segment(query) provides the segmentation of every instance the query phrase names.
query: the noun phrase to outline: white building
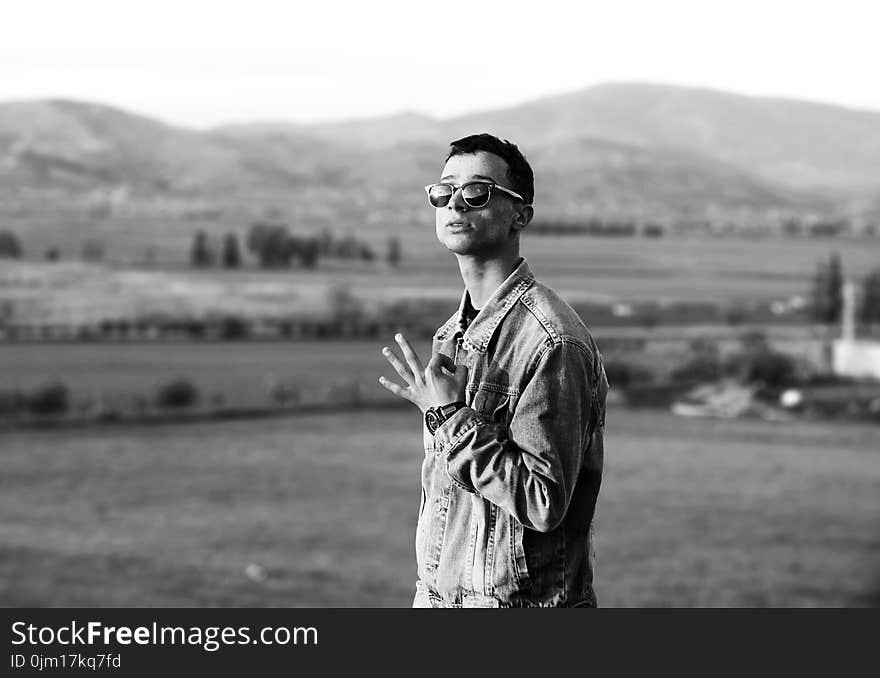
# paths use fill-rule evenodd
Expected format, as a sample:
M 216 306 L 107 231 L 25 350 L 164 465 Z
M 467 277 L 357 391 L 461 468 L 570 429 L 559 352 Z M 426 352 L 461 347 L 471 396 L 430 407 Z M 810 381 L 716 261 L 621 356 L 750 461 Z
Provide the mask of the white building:
M 855 336 L 855 291 L 853 282 L 847 282 L 844 286 L 844 305 L 842 317 L 842 337 L 834 341 L 832 345 L 832 369 L 835 374 L 858 378 L 871 378 L 880 379 L 880 342 L 872 340 L 858 340 Z

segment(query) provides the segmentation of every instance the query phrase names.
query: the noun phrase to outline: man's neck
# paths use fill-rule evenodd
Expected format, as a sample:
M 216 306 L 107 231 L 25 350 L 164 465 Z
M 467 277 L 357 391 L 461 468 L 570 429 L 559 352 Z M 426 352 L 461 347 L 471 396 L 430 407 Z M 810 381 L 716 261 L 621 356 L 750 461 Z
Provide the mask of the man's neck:
M 482 309 L 491 296 L 509 276 L 513 272 L 521 258 L 518 251 L 514 251 L 495 258 L 485 259 L 467 255 L 458 255 L 458 261 L 462 278 L 468 291 L 472 305 L 476 309 Z

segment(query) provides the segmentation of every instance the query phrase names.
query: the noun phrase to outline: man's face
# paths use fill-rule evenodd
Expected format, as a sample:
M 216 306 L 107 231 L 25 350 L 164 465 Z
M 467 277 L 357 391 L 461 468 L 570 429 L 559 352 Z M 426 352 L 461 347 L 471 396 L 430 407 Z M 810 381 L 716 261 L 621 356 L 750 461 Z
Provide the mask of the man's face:
M 490 255 L 502 252 L 512 245 L 524 223 L 521 222 L 522 203 L 501 191 L 493 190 L 491 198 L 486 206 L 479 208 L 469 207 L 461 198 L 461 191 L 457 190 L 446 206 L 436 209 L 436 232 L 438 240 L 448 249 L 457 254 L 479 254 Z M 440 181 L 459 185 L 469 181 L 480 180 L 490 181 L 506 188 L 512 189 L 507 178 L 507 163 L 500 157 L 488 152 L 480 151 L 473 154 L 453 155 L 445 164 Z

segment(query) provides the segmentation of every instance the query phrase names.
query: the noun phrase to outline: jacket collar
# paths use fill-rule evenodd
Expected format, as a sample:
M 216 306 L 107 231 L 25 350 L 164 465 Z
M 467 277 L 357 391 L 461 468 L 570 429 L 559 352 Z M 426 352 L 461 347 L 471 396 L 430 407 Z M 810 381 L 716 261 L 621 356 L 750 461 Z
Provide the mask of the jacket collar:
M 525 258 L 521 258 L 519 264 L 503 283 L 494 292 L 466 330 L 464 329 L 465 317 L 465 309 L 470 295 L 466 287 L 463 293 L 458 309 L 434 335 L 437 340 L 444 341 L 458 331 L 463 331 L 463 346 L 468 350 L 475 350 L 484 354 L 496 329 L 509 311 L 531 285 L 535 281 Z

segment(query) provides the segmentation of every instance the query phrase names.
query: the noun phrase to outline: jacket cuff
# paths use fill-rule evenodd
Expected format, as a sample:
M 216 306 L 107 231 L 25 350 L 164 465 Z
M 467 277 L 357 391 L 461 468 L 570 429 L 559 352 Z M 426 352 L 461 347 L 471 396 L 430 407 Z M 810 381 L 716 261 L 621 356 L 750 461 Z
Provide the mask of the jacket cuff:
M 463 439 L 477 427 L 486 423 L 485 419 L 470 407 L 463 407 L 456 412 L 437 429 L 434 438 L 434 449 L 441 456 L 445 458 L 447 474 L 456 485 L 467 492 L 476 493 L 475 488 L 471 486 L 469 481 L 453 471 L 449 462 L 451 457 L 457 453 Z

